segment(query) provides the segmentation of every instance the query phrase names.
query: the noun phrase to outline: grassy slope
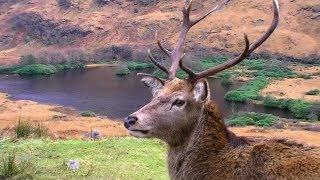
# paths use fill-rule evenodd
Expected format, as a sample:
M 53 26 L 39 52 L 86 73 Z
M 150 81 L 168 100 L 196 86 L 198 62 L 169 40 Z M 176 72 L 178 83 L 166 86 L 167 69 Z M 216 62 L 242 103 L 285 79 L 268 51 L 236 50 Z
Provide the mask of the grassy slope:
M 145 140 L 130 138 L 114 138 L 100 141 L 83 141 L 79 140 L 58 141 L 54 142 L 50 140 L 28 140 L 20 140 L 16 143 L 14 143 L 7 141 L 0 143 L 0 150 L 1 154 L 10 151 L 15 148 L 17 148 L 17 155 L 18 159 L 29 158 L 37 170 L 35 178 L 38 179 L 67 179 L 90 178 L 125 179 L 168 179 L 165 164 L 165 145 L 156 140 Z M 80 170 L 75 173 L 67 169 L 66 163 L 70 160 L 78 160 L 80 163 Z

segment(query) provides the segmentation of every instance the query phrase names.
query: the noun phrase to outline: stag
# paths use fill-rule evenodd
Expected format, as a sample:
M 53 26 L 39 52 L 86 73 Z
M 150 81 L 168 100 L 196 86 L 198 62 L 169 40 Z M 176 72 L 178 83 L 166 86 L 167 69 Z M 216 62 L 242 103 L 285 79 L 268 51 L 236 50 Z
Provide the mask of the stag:
M 242 137 L 238 137 L 226 128 L 215 103 L 210 100 L 210 90 L 206 78 L 236 65 L 245 59 L 256 49 L 267 40 L 277 27 L 279 20 L 279 5 L 277 0 L 273 0 L 273 7 L 274 17 L 271 25 L 263 35 L 250 45 L 248 37 L 244 33 L 245 49 L 240 55 L 217 66 L 201 72 L 196 73 L 182 63 L 184 55 L 181 51 L 189 29 L 212 13 L 218 10 L 218 6 L 199 18 L 194 20 L 190 19 L 192 0 L 186 2 L 183 11 L 183 24 L 179 37 L 173 50 L 167 50 L 158 40 L 158 47 L 173 61 L 169 70 L 157 61 L 148 49 L 150 60 L 167 75 L 166 79 L 157 78 L 149 74 L 138 74 L 143 76 L 142 81 L 151 89 L 153 96 L 151 102 L 124 119 L 124 125 L 132 136 L 143 138 L 157 138 L 166 142 L 168 146 L 168 168 L 171 179 L 294 179 L 315 179 L 320 178 L 320 156 L 318 149 L 311 149 L 281 140 L 269 140 L 253 143 Z M 185 80 L 176 78 L 176 72 L 179 67 L 190 76 Z

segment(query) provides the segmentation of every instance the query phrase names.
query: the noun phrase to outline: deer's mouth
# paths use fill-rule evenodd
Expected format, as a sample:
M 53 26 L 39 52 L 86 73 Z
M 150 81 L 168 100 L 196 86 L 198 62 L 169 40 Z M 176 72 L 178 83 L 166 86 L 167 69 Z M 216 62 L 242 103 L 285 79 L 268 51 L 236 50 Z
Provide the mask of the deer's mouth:
M 132 132 L 139 132 L 143 134 L 148 134 L 149 131 L 147 130 L 129 130 Z
M 139 130 L 133 129 L 135 130 L 129 130 L 129 134 L 135 137 L 140 138 L 145 138 L 150 136 L 149 131 L 150 130 Z

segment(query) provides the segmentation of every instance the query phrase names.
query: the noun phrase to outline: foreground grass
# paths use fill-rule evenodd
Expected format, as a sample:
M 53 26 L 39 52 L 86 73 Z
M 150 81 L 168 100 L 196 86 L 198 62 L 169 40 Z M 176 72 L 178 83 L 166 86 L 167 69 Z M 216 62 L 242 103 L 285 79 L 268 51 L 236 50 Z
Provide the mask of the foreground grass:
M 114 138 L 100 141 L 83 141 L 79 140 L 57 141 L 52 141 L 47 139 L 43 139 L 33 140 L 35 139 L 20 140 L 14 143 L 7 140 L 0 143 L 0 154 L 4 156 L 7 153 L 16 150 L 16 155 L 17 161 L 23 161 L 26 157 L 33 164 L 35 173 L 34 178 L 37 179 L 72 179 L 85 178 L 94 179 L 98 178 L 109 179 L 168 179 L 165 164 L 165 145 L 156 140 L 146 140 L 131 138 Z M 80 164 L 80 169 L 75 172 L 68 169 L 66 163 L 70 160 L 77 160 Z

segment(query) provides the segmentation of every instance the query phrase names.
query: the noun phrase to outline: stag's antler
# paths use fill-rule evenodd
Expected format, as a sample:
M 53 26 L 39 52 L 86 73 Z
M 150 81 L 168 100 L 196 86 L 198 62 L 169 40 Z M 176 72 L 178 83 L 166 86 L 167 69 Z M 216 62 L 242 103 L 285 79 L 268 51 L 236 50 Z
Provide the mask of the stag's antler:
M 190 13 L 192 2 L 192 0 L 186 0 L 185 8 L 184 6 L 183 11 L 183 25 L 178 39 L 174 49 L 170 51 L 162 46 L 159 40 L 158 45 L 162 51 L 163 51 L 168 55 L 172 62 L 172 64 L 169 70 L 165 67 L 158 63 L 152 55 L 149 49 L 148 51 L 151 61 L 162 70 L 166 73 L 169 79 L 174 78 L 179 67 L 189 75 L 189 82 L 193 83 L 202 78 L 208 77 L 213 75 L 226 69 L 236 65 L 245 59 L 257 48 L 270 37 L 270 36 L 276 28 L 279 22 L 279 5 L 277 0 L 273 0 L 274 14 L 273 22 L 269 28 L 257 41 L 250 45 L 248 38 L 246 34 L 244 35 L 245 43 L 245 48 L 242 54 L 235 58 L 227 61 L 224 63 L 212 68 L 199 73 L 195 73 L 190 69 L 188 67 L 184 66 L 182 60 L 185 54 L 181 54 L 181 49 L 186 38 L 187 34 L 191 27 L 192 27 L 209 15 L 217 10 L 220 6 L 220 4 L 206 14 L 195 20 L 190 20 Z M 228 0 L 224 2 L 224 4 L 229 1 Z
M 204 15 L 194 20 L 190 20 L 190 13 L 192 2 L 192 0 L 186 0 L 186 2 L 182 12 L 183 12 L 183 24 L 179 37 L 173 50 L 171 51 L 167 49 L 162 45 L 160 41 L 157 42 L 158 45 L 163 52 L 171 59 L 172 63 L 172 64 L 169 70 L 165 67 L 159 64 L 152 55 L 150 51 L 151 50 L 148 50 L 149 56 L 152 62 L 158 67 L 166 73 L 169 79 L 173 79 L 176 75 L 177 70 L 179 67 L 179 63 L 182 59 L 183 57 L 181 51 L 182 46 L 185 41 L 187 34 L 191 27 L 192 27 L 209 15 L 218 9 L 220 5 L 217 6 L 213 9 Z

